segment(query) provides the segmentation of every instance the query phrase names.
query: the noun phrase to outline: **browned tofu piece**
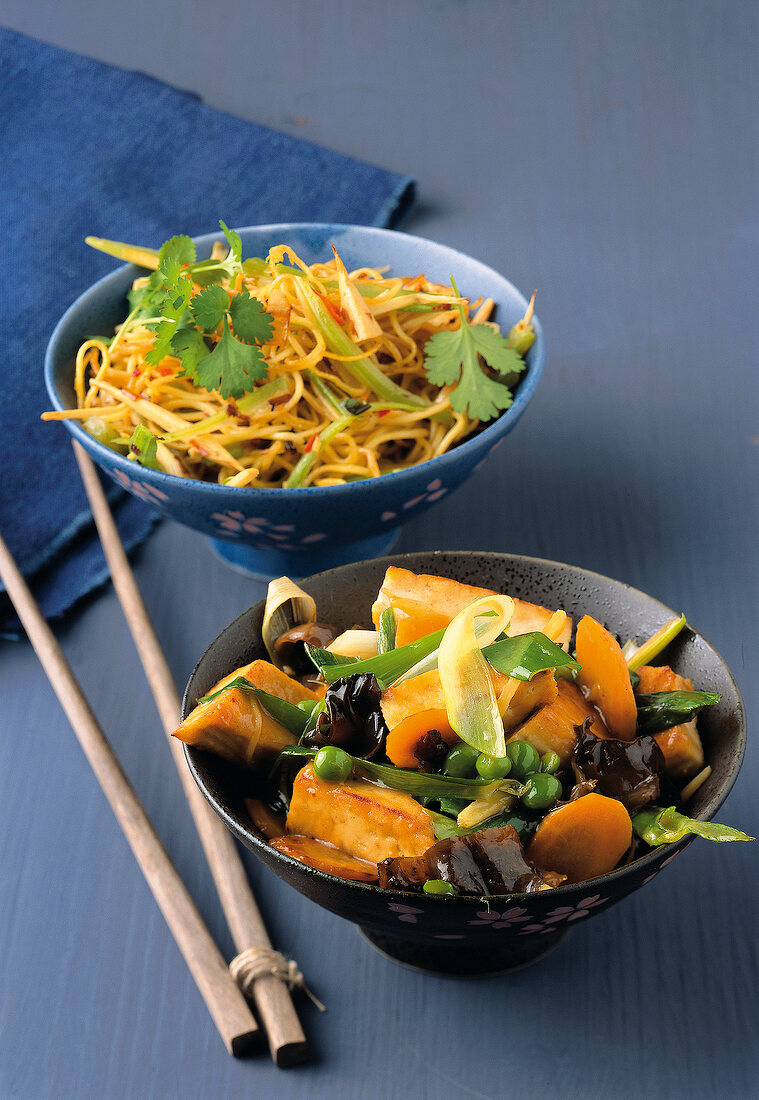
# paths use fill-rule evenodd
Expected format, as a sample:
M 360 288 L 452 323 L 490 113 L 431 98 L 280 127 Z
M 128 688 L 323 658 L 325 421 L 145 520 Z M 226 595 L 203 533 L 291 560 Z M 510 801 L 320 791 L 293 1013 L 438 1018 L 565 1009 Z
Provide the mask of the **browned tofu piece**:
M 232 688 L 195 708 L 173 734 L 182 741 L 224 757 L 234 763 L 251 766 L 254 760 L 273 758 L 286 746 L 297 740 L 292 733 L 271 717 L 254 694 L 239 688 Z M 243 677 L 260 689 L 294 704 L 304 700 L 316 700 L 320 696 L 292 679 L 268 662 L 258 660 L 237 670 L 219 682 L 209 694 L 219 691 L 236 678 Z
M 392 730 L 413 715 L 422 712 L 446 712 L 441 681 L 437 669 L 418 675 L 384 691 L 381 701 L 381 708 L 388 728 Z M 509 699 L 507 690 L 512 683 L 511 678 L 493 669 L 491 671 L 501 714 L 504 720 L 504 727 L 507 732 L 527 717 L 532 711 L 556 698 L 558 690 L 552 670 L 547 670 L 536 675 L 529 681 L 518 682 L 516 689 Z M 445 729 L 450 728 L 447 719 L 442 720 Z
M 461 611 L 475 600 L 484 596 L 493 595 L 494 591 L 468 585 L 447 578 L 415 573 L 398 567 L 389 567 L 372 609 L 372 620 L 378 628 L 380 614 L 388 607 L 393 607 L 397 617 L 428 615 L 439 616 L 447 624 Z M 513 597 L 515 606 L 511 623 L 506 633 L 510 636 L 542 630 L 553 613 L 546 608 Z M 572 620 L 568 618 L 559 641 L 560 645 L 567 646 L 571 635 Z
M 329 874 L 352 881 L 367 882 L 376 882 L 378 878 L 378 870 L 376 864 L 353 856 L 322 841 L 308 837 L 294 835 L 275 838 L 271 841 L 272 847 L 298 861 Z
M 312 690 L 287 675 L 270 662 L 259 659 L 239 668 L 228 676 L 219 681 L 209 694 L 219 690 L 236 678 L 243 677 L 248 680 L 256 687 L 293 704 L 308 700 L 315 700 L 321 697 L 320 693 Z
M 688 779 L 698 773 L 704 766 L 704 753 L 695 717 L 692 721 L 674 726 L 655 735 L 656 740 L 664 755 L 666 772 L 677 779 Z M 641 666 L 637 671 L 641 679 L 636 689 L 637 694 L 644 694 L 661 691 L 692 691 L 693 687 L 690 679 L 677 674 L 668 666 Z
M 431 820 L 422 806 L 406 793 L 381 787 L 358 778 L 340 782 L 328 782 L 318 779 L 310 763 L 296 775 L 287 821 L 288 834 L 313 837 L 352 855 L 375 864 L 386 858 L 421 854 L 436 841 Z
M 592 732 L 601 738 L 608 735 L 600 716 L 584 698 L 580 690 L 573 683 L 559 678 L 557 685 L 557 694 L 554 700 L 536 711 L 521 725 L 514 729 L 507 741 L 526 740 L 541 754 L 550 751 L 556 752 L 564 765 L 569 759 L 576 741 L 575 727 L 581 725 L 588 718 L 593 718 Z
M 519 686 L 506 707 L 500 709 L 505 731 L 508 734 L 527 718 L 534 711 L 557 700 L 559 688 L 553 670 L 548 669 L 537 674 L 529 681 L 520 682 Z

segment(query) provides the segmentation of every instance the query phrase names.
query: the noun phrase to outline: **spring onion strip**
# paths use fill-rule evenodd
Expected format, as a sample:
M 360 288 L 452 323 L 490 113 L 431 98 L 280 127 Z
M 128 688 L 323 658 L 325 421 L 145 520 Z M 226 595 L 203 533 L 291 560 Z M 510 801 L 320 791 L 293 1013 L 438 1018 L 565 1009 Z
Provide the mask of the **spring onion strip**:
M 641 645 L 633 648 L 629 655 L 625 653 L 628 666 L 633 671 L 649 663 L 662 652 L 665 647 L 682 631 L 686 624 L 686 618 L 683 613 L 679 618 L 674 618 L 666 623 Z M 625 649 L 632 644 L 628 642 Z
M 492 781 L 481 779 L 467 779 L 420 772 L 379 764 L 356 757 L 352 757 L 354 773 L 380 783 L 384 786 L 406 792 L 417 798 L 439 798 L 452 797 L 477 799 L 495 791 L 502 790 L 510 795 L 520 795 L 524 786 L 515 780 L 505 779 Z M 318 750 L 299 745 L 288 746 L 282 750 L 275 769 L 284 758 L 313 758 Z
M 651 847 L 678 842 L 690 833 L 715 842 L 751 841 L 756 839 L 734 828 L 714 822 L 691 819 L 681 814 L 673 806 L 668 808 L 650 807 L 642 810 L 633 816 L 632 821 L 633 828 L 637 835 Z
M 293 285 L 302 304 L 311 314 L 324 339 L 329 350 L 350 360 L 343 363 L 345 370 L 360 383 L 368 388 L 380 398 L 394 402 L 406 409 L 418 409 L 430 407 L 428 402 L 404 389 L 385 376 L 378 367 L 363 355 L 362 350 L 333 319 L 306 280 L 295 280 Z
M 643 734 L 654 734 L 682 723 L 691 721 L 703 706 L 715 704 L 720 700 L 721 694 L 703 691 L 662 691 L 645 694 L 638 694 L 636 698 L 638 718 L 638 733 Z
M 530 681 L 534 675 L 547 669 L 564 667 L 579 668 L 579 663 L 575 660 L 558 645 L 540 632 L 531 632 L 497 641 L 486 648 L 485 655 L 490 665 L 499 672 L 523 681 Z
M 235 404 L 239 412 L 244 414 L 272 400 L 289 393 L 289 387 L 286 377 L 282 376 L 259 387 L 252 392 L 236 400 Z M 191 436 L 195 436 L 203 434 L 228 420 L 234 420 L 234 416 L 225 409 L 220 412 L 175 431 L 164 437 L 166 442 L 171 442 Z
M 336 663 L 332 660 L 336 655 L 331 653 L 328 660 L 324 662 L 322 654 L 326 652 L 307 645 L 307 652 L 329 684 L 343 677 L 356 673 L 374 673 L 383 691 L 411 668 L 423 657 L 437 649 L 445 631 L 440 630 L 421 639 L 364 661 L 351 662 L 341 659 L 341 663 Z
M 237 688 L 256 696 L 269 714 L 273 718 L 295 736 L 300 737 L 306 728 L 310 715 L 297 706 L 264 691 L 256 687 L 243 677 L 237 677 L 222 688 L 199 699 L 197 705 L 201 706 L 214 700 L 226 692 Z
M 383 654 L 391 651 L 395 648 L 396 630 L 396 624 L 395 611 L 391 606 L 381 612 L 378 627 L 378 654 Z
M 483 753 L 498 757 L 505 757 L 506 750 L 504 730 L 500 714 L 491 668 L 481 648 L 493 642 L 509 625 L 514 609 L 514 602 L 509 596 L 489 595 L 475 601 L 457 615 L 445 630 L 438 656 L 438 667 L 448 718 L 452 728 L 462 740 Z M 489 611 L 497 613 L 488 621 L 480 639 L 475 629 L 475 617 Z

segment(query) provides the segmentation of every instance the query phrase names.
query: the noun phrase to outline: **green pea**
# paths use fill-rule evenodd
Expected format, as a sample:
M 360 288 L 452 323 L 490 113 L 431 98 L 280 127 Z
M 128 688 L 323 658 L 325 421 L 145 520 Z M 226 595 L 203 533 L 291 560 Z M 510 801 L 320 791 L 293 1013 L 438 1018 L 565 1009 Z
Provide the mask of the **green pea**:
M 353 769 L 353 761 L 349 754 L 337 747 L 328 746 L 319 749 L 314 758 L 314 771 L 317 777 L 325 781 L 342 782 L 349 777 Z
M 456 895 L 456 889 L 453 884 L 447 881 L 438 879 L 431 879 L 424 883 L 422 888 L 424 893 L 435 895 Z
M 540 770 L 542 773 L 553 774 L 557 772 L 561 765 L 561 760 L 558 754 L 552 750 L 543 754 L 540 759 Z
M 449 751 L 444 762 L 444 770 L 447 775 L 460 778 L 473 778 L 476 772 L 476 762 L 479 754 L 476 749 L 466 744 L 456 746 Z
M 303 700 L 296 704 L 297 707 L 306 713 L 310 715 L 318 704 L 319 700 Z
M 526 741 L 517 740 L 509 743 L 506 750 L 512 764 L 512 775 L 518 779 L 524 779 L 529 775 L 538 771 L 540 764 L 540 756 L 536 749 Z
M 522 803 L 529 809 L 548 809 L 558 800 L 562 792 L 562 784 L 556 776 L 544 773 L 535 773 L 526 778 L 526 789 L 521 796 Z
M 476 771 L 483 779 L 490 780 L 496 780 L 506 777 L 510 772 L 512 768 L 512 762 L 508 756 L 502 757 L 498 757 L 483 753 L 479 753 L 476 762 Z

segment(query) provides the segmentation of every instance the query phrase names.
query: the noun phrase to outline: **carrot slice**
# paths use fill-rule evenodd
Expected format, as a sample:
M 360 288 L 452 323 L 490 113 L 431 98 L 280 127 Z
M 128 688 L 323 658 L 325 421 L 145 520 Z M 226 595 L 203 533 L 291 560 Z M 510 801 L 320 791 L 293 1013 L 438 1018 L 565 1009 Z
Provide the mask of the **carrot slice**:
M 448 626 L 450 621 L 449 616 L 435 612 L 429 612 L 407 615 L 399 611 L 396 616 L 397 620 L 395 644 L 397 648 L 408 644 Z
M 578 678 L 589 700 L 599 709 L 612 736 L 625 741 L 631 741 L 635 738 L 637 721 L 637 707 L 627 665 L 619 643 L 604 627 L 589 615 L 585 615 L 578 625 L 576 639 L 577 658 L 581 666 Z
M 581 882 L 611 871 L 628 850 L 632 837 L 632 825 L 629 814 L 621 802 L 595 793 L 590 793 L 549 813 L 540 824 L 528 848 L 528 858 L 541 870 L 558 872 L 566 875 L 568 883 Z
M 361 882 L 376 882 L 378 878 L 377 864 L 353 856 L 320 840 L 298 835 L 277 837 L 270 844 L 279 851 L 309 866 L 340 878 Z
M 451 728 L 446 710 L 433 709 L 410 715 L 391 730 L 386 740 L 386 753 L 391 762 L 398 767 L 409 768 L 419 768 L 420 764 L 414 752 L 419 741 L 429 730 L 437 730 L 448 745 L 452 745 L 460 740 L 458 736 Z

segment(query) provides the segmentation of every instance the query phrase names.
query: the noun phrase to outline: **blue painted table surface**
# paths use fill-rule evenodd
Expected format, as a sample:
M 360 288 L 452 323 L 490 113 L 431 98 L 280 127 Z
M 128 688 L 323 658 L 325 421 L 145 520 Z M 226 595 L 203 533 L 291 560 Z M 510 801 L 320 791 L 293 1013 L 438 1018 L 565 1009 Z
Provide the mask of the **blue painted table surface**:
M 749 744 L 744 770 L 720 817 L 757 833 L 757 464 L 759 437 L 757 370 L 757 132 L 759 9 L 752 3 L 680 0 L 664 3 L 449 0 L 256 4 L 235 0 L 213 8 L 199 2 L 5 0 L 3 18 L 13 28 L 199 92 L 210 104 L 417 177 L 420 201 L 404 228 L 461 248 L 504 272 L 525 292 L 537 285 L 549 356 L 542 385 L 522 424 L 466 488 L 405 529 L 399 549 L 456 548 L 507 550 L 574 562 L 627 581 L 686 613 L 730 663 L 748 706 Z M 315 907 L 246 857 L 250 877 L 280 949 L 298 959 L 328 1013 L 298 1002 L 315 1057 L 302 1068 L 279 1072 L 265 1054 L 239 1062 L 229 1057 L 28 643 L 0 645 L 0 1098 L 331 1097 L 744 1097 L 757 1094 L 757 855 L 754 846 L 696 844 L 644 891 L 572 931 L 556 953 L 533 969 L 486 981 L 443 980 L 406 971 L 377 955 L 348 923 Z M 164 841 L 227 958 L 233 951 L 145 682 L 110 587 L 56 633 Z M 201 537 L 165 522 L 137 557 L 136 571 L 176 678 L 182 684 L 209 640 L 239 611 L 261 597 L 263 587 L 225 569 Z

